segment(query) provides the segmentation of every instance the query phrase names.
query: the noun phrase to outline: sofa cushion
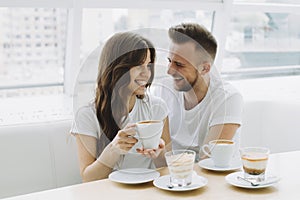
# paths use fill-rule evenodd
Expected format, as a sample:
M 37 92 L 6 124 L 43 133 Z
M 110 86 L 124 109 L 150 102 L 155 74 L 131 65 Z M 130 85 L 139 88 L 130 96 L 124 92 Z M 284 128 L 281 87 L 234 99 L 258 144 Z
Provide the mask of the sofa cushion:
M 243 114 L 243 123 L 241 131 L 241 146 L 262 146 L 269 147 L 272 153 L 300 150 L 300 146 L 298 143 L 300 140 L 300 135 L 297 133 L 300 129 L 300 125 L 299 121 L 300 117 L 300 103 L 295 101 L 249 101 L 245 102 Z
M 79 183 L 81 182 L 77 157 L 76 143 L 71 139 L 68 143 L 69 132 L 71 124 L 71 120 L 66 120 L 64 121 L 60 121 L 29 124 L 25 125 L 5 126 L 0 127 L 0 157 L 1 161 L 0 170 L 0 198 L 22 194 L 49 189 Z

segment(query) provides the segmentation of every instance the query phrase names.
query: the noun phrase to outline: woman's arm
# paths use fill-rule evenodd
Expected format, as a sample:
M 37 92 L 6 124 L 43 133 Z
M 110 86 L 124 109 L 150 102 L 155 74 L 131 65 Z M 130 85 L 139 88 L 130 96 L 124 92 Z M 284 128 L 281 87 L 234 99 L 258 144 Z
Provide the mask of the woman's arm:
M 132 137 L 128 137 L 135 134 L 133 126 L 126 126 L 125 128 L 119 131 L 112 142 L 108 144 L 98 158 L 96 160 L 97 146 L 97 141 L 95 137 L 80 134 L 76 134 L 76 138 L 78 150 L 79 163 L 80 167 L 80 172 L 83 182 L 87 182 L 102 179 L 107 178 L 118 161 L 122 155 L 127 153 L 138 140 Z
M 96 138 L 89 136 L 78 134 L 77 133 L 76 137 L 78 152 L 80 171 L 81 176 L 83 182 L 87 182 L 102 179 L 107 178 L 109 174 L 112 170 L 112 167 L 104 162 L 101 162 L 96 159 Z M 104 156 L 111 157 L 113 160 L 110 161 L 110 164 L 115 164 L 118 160 L 120 155 L 116 154 L 117 153 L 113 154 L 113 151 L 109 151 L 111 145 L 108 145 L 102 153 L 101 155 Z M 108 155 L 111 154 L 113 155 Z

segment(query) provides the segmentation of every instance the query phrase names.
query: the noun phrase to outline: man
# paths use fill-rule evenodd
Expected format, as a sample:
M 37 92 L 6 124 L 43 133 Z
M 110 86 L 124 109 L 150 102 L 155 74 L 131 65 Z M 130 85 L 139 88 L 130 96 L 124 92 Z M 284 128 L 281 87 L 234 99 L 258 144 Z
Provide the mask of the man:
M 241 94 L 228 83 L 222 81 L 217 72 L 217 70 L 213 65 L 217 49 L 217 42 L 210 32 L 200 25 L 191 23 L 183 23 L 169 29 L 169 35 L 171 42 L 168 58 L 169 63 L 167 73 L 171 76 L 172 80 L 165 80 L 156 84 L 152 92 L 165 100 L 168 106 L 169 112 L 170 131 L 173 149 L 192 149 L 196 151 L 198 160 L 203 158 L 203 154 L 198 152 L 202 145 L 207 143 L 211 140 L 219 138 L 226 139 L 230 139 L 234 138 L 237 131 L 241 124 L 242 110 L 243 101 Z

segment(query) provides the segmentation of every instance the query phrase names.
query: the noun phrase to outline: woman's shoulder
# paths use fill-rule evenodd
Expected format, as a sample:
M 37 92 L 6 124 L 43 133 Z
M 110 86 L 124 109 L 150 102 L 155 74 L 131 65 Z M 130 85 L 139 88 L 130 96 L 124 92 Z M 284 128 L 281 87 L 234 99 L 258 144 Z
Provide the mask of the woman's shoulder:
M 83 106 L 78 109 L 74 118 L 74 120 L 71 131 L 75 134 L 81 134 L 90 136 L 94 137 L 98 137 L 99 127 L 96 114 L 95 113 L 95 109 L 93 105 L 85 105 L 87 106 Z
M 76 117 L 83 117 L 94 118 L 94 117 L 96 114 L 96 110 L 94 104 L 88 104 L 90 105 L 83 106 L 79 108 L 78 109 L 76 113 Z

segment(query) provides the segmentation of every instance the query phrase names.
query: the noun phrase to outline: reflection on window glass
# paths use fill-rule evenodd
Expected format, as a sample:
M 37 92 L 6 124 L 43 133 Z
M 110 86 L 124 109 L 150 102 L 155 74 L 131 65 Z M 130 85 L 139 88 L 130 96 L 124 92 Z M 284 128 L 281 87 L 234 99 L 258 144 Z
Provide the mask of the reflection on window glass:
M 41 86 L 50 85 L 57 85 L 62 84 L 64 70 L 66 38 L 67 13 L 67 9 L 47 8 L 0 8 L 0 85 L 0 89 L 4 89 Z
M 300 15 L 283 13 L 258 13 L 235 13 L 232 17 L 230 25 L 230 31 L 227 38 L 226 49 L 226 56 L 223 62 L 223 72 L 234 69 L 249 69 L 269 67 L 285 67 L 285 73 L 290 66 L 300 65 L 300 26 L 295 25 L 299 23 Z
M 182 11 L 178 10 L 155 10 L 133 9 L 84 9 L 83 13 L 82 30 L 81 59 L 84 59 L 89 53 L 110 36 L 115 32 L 147 28 L 151 28 L 167 30 L 171 25 L 177 24 L 183 22 L 195 22 L 200 23 L 204 25 L 210 30 L 212 22 L 212 12 L 196 11 L 186 10 Z
M 98 46 L 103 45 L 106 39 L 114 33 L 122 31 L 137 31 L 147 29 L 147 33 L 145 36 L 151 40 L 157 49 L 156 77 L 162 76 L 167 71 L 167 56 L 166 51 L 162 50 L 163 49 L 168 48 L 168 42 L 167 31 L 170 26 L 184 22 L 196 22 L 204 25 L 207 29 L 211 30 L 213 12 L 190 10 L 156 10 L 134 9 L 84 9 L 83 13 L 82 30 L 81 61 L 84 67 L 87 56 Z M 86 70 L 94 73 L 84 74 L 80 74 L 83 76 L 87 76 L 91 83 L 95 78 L 96 68 L 98 63 L 98 59 L 88 57 L 90 60 L 94 60 L 92 66 L 89 61 L 88 66 L 94 69 Z
M 252 3 L 272 3 L 287 4 L 300 4 L 299 0 L 234 0 L 234 2 Z

